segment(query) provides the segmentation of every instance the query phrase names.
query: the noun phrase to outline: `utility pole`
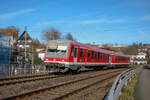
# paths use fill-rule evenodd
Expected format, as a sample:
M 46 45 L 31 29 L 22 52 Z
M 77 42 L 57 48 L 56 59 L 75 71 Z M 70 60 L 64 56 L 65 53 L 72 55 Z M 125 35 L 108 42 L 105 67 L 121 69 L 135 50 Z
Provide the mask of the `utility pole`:
M 34 60 L 33 57 L 34 59 L 33 48 L 33 44 L 32 46 L 32 69 L 34 69 Z
M 26 75 L 26 58 L 27 54 L 26 51 L 26 36 L 27 30 L 27 26 L 25 26 L 25 31 L 24 29 L 25 33 L 25 66 L 24 71 Z

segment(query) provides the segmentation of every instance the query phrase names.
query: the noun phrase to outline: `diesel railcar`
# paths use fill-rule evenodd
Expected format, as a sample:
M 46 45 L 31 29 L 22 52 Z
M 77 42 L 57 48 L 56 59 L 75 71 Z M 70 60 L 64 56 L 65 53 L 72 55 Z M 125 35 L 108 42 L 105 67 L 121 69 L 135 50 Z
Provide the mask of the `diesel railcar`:
M 46 62 L 46 67 L 50 70 L 56 70 L 60 72 L 65 72 L 69 70 L 76 71 L 78 71 L 81 67 L 92 68 L 101 68 L 105 66 L 106 67 L 112 67 L 120 66 L 125 65 L 123 66 L 129 65 L 130 61 L 130 57 L 128 55 L 122 54 L 115 52 L 107 50 L 94 47 L 84 44 L 73 41 L 68 40 L 64 40 L 60 39 L 61 40 L 52 40 L 48 43 L 47 48 L 44 59 L 45 64 Z

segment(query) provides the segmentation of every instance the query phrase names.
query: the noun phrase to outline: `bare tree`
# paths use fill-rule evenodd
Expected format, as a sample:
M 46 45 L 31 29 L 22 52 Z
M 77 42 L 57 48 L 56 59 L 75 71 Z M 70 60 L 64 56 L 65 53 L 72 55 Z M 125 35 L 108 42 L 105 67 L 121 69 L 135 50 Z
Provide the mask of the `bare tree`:
M 65 39 L 66 39 L 70 40 L 75 41 L 75 40 L 70 32 L 66 35 Z
M 47 28 L 43 30 L 42 33 L 42 38 L 47 42 L 50 40 L 54 40 L 62 38 L 61 37 L 61 33 L 55 28 Z

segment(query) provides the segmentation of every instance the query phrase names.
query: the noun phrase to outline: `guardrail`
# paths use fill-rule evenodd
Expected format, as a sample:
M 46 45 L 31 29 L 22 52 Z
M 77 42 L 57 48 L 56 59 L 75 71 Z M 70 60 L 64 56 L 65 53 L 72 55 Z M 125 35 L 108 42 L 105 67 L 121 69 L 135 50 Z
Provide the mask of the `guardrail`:
M 127 71 L 124 71 L 117 76 L 111 88 L 107 94 L 104 98 L 104 100 L 118 100 L 118 98 L 121 92 L 122 87 L 127 84 L 128 80 L 130 80 L 137 72 L 141 71 L 143 67 L 134 67 L 136 68 L 125 70 Z

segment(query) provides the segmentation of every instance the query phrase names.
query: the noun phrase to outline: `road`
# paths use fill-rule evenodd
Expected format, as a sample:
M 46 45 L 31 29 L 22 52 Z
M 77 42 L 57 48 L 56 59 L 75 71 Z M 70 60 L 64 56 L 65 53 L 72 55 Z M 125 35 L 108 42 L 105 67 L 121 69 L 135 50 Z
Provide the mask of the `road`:
M 141 74 L 140 73 L 139 79 L 136 85 L 134 95 L 135 100 L 150 100 L 150 68 L 146 68 L 148 69 L 144 69 Z

